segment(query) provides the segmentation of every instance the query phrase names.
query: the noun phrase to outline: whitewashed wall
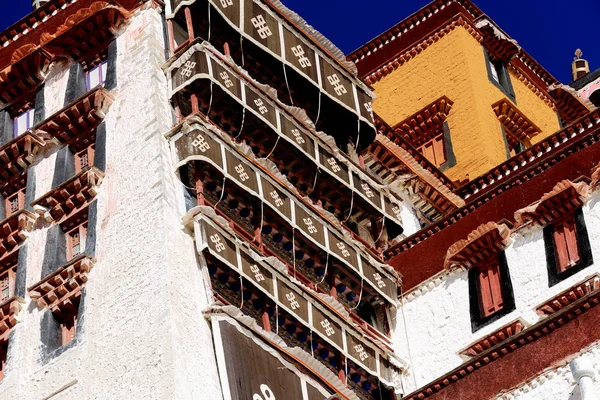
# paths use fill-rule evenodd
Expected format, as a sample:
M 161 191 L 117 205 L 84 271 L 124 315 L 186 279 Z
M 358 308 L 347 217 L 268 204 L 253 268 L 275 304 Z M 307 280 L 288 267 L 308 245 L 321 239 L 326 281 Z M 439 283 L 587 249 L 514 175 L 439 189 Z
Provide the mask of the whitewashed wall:
M 161 17 L 158 10 L 146 8 L 136 13 L 118 38 L 116 98 L 106 117 L 107 139 L 107 162 L 106 175 L 98 196 L 97 261 L 86 287 L 83 341 L 45 365 L 40 364 L 40 322 L 44 311 L 39 311 L 29 298 L 19 317 L 22 321 L 15 327 L 5 378 L 0 384 L 0 399 L 220 399 L 221 395 L 209 327 L 200 312 L 208 303 L 191 237 L 182 230 L 181 217 L 184 213 L 183 190 L 175 175 L 167 142 L 163 135 L 173 124 L 167 91 L 167 82 L 161 67 L 165 61 L 165 47 Z M 27 287 L 40 280 L 48 224 L 40 221 L 28 240 Z M 68 75 L 68 65 L 57 65 L 51 71 L 45 87 L 46 116 L 62 108 Z M 36 161 L 36 198 L 46 193 L 51 185 L 57 146 L 50 146 Z
M 445 272 L 419 286 L 416 290 L 406 294 L 396 316 L 396 327 L 393 334 L 394 345 L 399 356 L 411 361 L 411 372 L 405 378 L 405 388 L 408 393 L 430 382 L 462 364 L 464 360 L 459 356 L 459 352 L 508 323 L 520 318 L 528 325 L 538 322 L 540 317 L 536 314 L 535 309 L 544 302 L 588 277 L 600 271 L 600 191 L 596 191 L 584 207 L 583 211 L 595 264 L 551 287 L 548 286 L 548 276 L 542 228 L 538 227 L 519 230 L 512 235 L 513 242 L 506 251 L 506 255 L 515 298 L 515 311 L 472 333 L 469 304 L 468 272 L 464 270 Z M 551 397 L 535 397 L 544 400 Z

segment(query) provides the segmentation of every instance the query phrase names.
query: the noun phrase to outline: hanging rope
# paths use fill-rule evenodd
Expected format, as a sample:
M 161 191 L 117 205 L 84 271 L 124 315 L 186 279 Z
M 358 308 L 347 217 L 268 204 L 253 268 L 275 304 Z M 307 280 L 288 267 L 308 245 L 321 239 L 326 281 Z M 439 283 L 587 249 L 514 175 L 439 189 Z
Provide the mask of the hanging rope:
M 359 117 L 358 121 L 357 138 L 355 144 L 355 150 L 358 156 L 358 149 L 360 137 L 360 134 L 361 122 Z
M 242 309 L 244 304 L 244 292 L 243 287 L 244 289 L 243 282 L 243 277 L 244 276 L 240 275 L 240 282 L 241 288 L 240 286 L 241 300 L 241 304 L 239 308 Z
M 263 226 L 264 222 L 264 202 L 262 201 L 260 202 L 261 206 L 261 211 L 260 228 L 260 233 L 258 233 L 262 235 Z
M 222 189 L 220 198 L 219 199 L 215 204 L 213 208 L 216 210 L 218 205 L 221 201 L 223 198 L 225 191 L 225 185 L 227 178 L 228 177 L 224 177 L 222 185 Z
M 232 138 L 235 140 L 239 139 L 238 138 L 242 133 L 242 131 L 244 127 L 246 113 L 246 109 L 244 106 L 242 113 L 242 119 L 239 131 L 237 135 Z
M 382 224 L 380 232 L 378 236 L 375 241 L 375 245 L 379 241 L 385 229 L 385 215 L 384 215 L 382 220 Z
M 344 221 L 341 221 L 345 223 L 348 221 L 352 214 L 354 202 L 354 198 L 355 192 L 353 191 L 352 190 L 351 203 L 348 216 L 346 217 Z
M 279 330 L 279 307 L 277 303 L 275 304 L 276 322 L 276 333 L 278 336 Z
M 210 81 L 210 94 L 209 105 L 206 116 L 207 120 L 210 120 L 210 113 L 212 108 L 213 96 L 213 81 Z
M 319 121 L 321 110 L 321 100 L 322 92 L 319 92 L 319 96 L 318 111 L 316 119 L 314 123 L 315 127 L 315 129 L 316 131 L 316 127 Z
M 296 280 L 296 268 L 295 243 L 295 228 L 292 227 L 292 247 L 293 263 L 294 277 Z
M 350 308 L 350 310 L 354 310 L 359 307 L 361 300 L 362 302 L 362 298 L 364 283 L 364 278 L 361 274 L 361 288 L 359 293 L 359 297 L 358 299 L 355 307 Z
M 208 37 L 207 41 L 210 42 L 211 34 L 211 4 L 210 2 L 206 2 L 208 3 Z
M 269 159 L 275 150 L 279 141 L 281 137 L 281 136 L 278 135 L 275 143 L 271 151 L 269 152 L 267 156 L 262 159 Z
M 323 276 L 321 279 L 317 284 L 318 285 L 322 283 L 326 279 L 328 270 L 329 261 L 329 257 L 330 255 L 328 251 L 326 255 L 326 259 L 325 270 Z
M 290 99 L 291 105 L 294 106 L 293 100 L 292 97 L 291 89 L 290 89 L 287 75 L 287 71 L 285 65 L 286 64 L 281 65 L 283 66 L 284 76 L 286 85 Z
M 315 176 L 312 187 L 310 191 L 311 194 L 314 190 L 315 189 L 318 177 L 318 176 L 320 173 L 320 169 L 318 166 L 315 175 Z
M 245 66 L 245 58 L 243 48 L 243 37 L 244 36 L 240 35 L 240 44 L 241 60 L 241 65 L 243 69 Z

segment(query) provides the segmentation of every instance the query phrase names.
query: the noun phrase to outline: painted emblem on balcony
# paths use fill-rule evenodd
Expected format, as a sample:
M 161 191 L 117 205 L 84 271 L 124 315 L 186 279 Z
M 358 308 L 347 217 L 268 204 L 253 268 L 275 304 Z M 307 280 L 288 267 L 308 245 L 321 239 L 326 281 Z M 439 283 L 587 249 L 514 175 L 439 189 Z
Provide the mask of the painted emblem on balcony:
M 295 56 L 296 56 L 301 67 L 304 68 L 311 67 L 312 65 L 309 58 L 305 56 L 305 51 L 301 45 L 298 45 L 290 48 Z
M 327 159 L 327 163 L 330 165 L 331 169 L 334 173 L 337 173 L 341 171 L 341 169 L 337 163 L 336 159 L 334 157 L 330 157 L 332 158 Z
M 228 7 L 233 5 L 233 0 L 220 0 L 220 2 L 223 9 L 228 8 Z
M 350 253 L 347 249 L 344 243 L 340 242 L 339 241 L 336 245 L 341 252 L 344 257 L 346 258 L 350 257 L 351 254 Z
M 358 353 L 360 360 L 364 362 L 366 360 L 370 357 L 362 345 L 359 344 L 354 346 L 354 350 Z
M 213 234 L 215 235 L 211 235 L 210 238 L 211 242 L 213 243 L 215 247 L 215 251 L 216 251 L 219 253 L 223 251 L 225 251 L 226 248 L 218 234 Z
M 199 150 L 200 152 L 204 153 L 210 149 L 210 146 L 202 134 L 197 134 L 196 139 L 192 142 L 192 146 Z
M 180 75 L 187 78 L 191 77 L 192 74 L 196 65 L 196 62 L 191 61 L 187 61 L 183 66 L 180 71 Z
M 234 168 L 237 173 L 238 173 L 239 179 L 243 182 L 244 182 L 250 178 L 248 174 L 246 173 L 244 168 L 242 164 L 239 164 Z
M 329 337 L 335 334 L 335 330 L 333 328 L 331 322 L 327 319 L 323 319 L 325 320 L 321 321 L 321 325 L 325 331 L 325 334 Z
M 262 115 L 266 114 L 268 112 L 268 108 L 267 107 L 266 108 L 262 99 L 257 99 L 253 101 L 258 108 L 258 110 L 261 114 Z
M 294 136 L 297 143 L 301 145 L 301 144 L 305 144 L 305 141 L 300 132 L 298 129 L 292 129 L 291 132 L 293 136 Z
M 303 221 L 307 228 L 307 231 L 311 234 L 316 234 L 318 231 L 316 227 L 315 228 L 314 223 L 311 218 L 303 218 Z
M 224 71 L 219 74 L 219 75 L 223 82 L 226 88 L 230 88 L 234 86 L 234 84 L 229 75 L 227 72 Z
M 293 292 L 289 292 L 291 293 L 286 294 L 286 298 L 288 301 L 292 310 L 295 310 L 300 308 L 300 304 L 296 299 L 295 295 Z
M 373 276 L 376 282 L 378 287 L 381 289 L 385 287 L 386 287 L 386 285 L 381 276 L 379 273 L 374 273 Z
M 335 92 L 338 96 L 341 96 L 347 93 L 347 89 L 343 86 L 340 79 L 337 75 L 338 74 L 334 74 L 332 75 L 327 77 L 327 78 L 329 82 L 333 87 Z
M 271 36 L 272 36 L 272 32 L 270 28 L 268 27 L 266 22 L 263 16 L 259 15 L 251 19 L 251 21 L 253 25 L 256 29 L 261 39 L 266 39 Z
M 254 393 L 252 400 L 276 400 L 276 398 L 274 394 L 270 388 L 265 384 L 261 384 L 260 389 L 262 396 L 258 393 Z
M 278 192 L 274 190 L 270 192 L 270 195 L 274 202 L 274 203 L 278 208 L 284 205 L 284 203 L 282 199 L 280 197 Z
M 255 277 L 256 282 L 260 282 L 265 280 L 265 278 L 263 274 L 260 271 L 259 267 L 255 264 L 250 266 L 250 270 L 251 270 Z

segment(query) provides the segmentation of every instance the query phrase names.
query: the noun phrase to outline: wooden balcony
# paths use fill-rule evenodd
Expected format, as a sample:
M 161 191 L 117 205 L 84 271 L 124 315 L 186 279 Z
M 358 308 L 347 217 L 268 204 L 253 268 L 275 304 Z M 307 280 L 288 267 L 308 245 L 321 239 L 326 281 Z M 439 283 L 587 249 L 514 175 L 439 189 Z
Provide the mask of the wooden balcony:
M 0 222 L 0 258 L 6 254 L 17 248 L 20 244 L 24 242 L 27 237 L 27 232 L 31 231 L 37 216 L 29 211 L 23 209 L 6 218 Z

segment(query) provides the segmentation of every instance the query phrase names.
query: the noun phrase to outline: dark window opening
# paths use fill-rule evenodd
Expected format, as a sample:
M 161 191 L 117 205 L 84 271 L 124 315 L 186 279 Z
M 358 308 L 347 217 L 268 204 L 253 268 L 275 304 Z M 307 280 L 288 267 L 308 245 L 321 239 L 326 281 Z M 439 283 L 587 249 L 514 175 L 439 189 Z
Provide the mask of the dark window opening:
M 493 58 L 484 47 L 484 51 L 489 80 L 508 97 L 514 102 L 516 101 L 515 93 L 511 81 L 506 61 L 493 59 Z
M 3 380 L 6 369 L 7 356 L 8 352 L 8 339 L 7 339 L 0 341 L 0 381 Z

